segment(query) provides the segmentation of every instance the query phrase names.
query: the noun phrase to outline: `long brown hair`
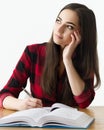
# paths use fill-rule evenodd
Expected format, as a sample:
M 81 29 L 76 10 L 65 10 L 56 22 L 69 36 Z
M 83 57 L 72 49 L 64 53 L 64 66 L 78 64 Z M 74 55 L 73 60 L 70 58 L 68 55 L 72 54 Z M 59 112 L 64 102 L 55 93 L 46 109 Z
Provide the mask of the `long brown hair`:
M 98 85 L 100 85 L 99 65 L 98 61 L 97 46 L 97 34 L 96 21 L 95 16 L 93 11 L 84 5 L 76 3 L 72 3 L 67 5 L 59 12 L 58 16 L 64 9 L 69 9 L 75 11 L 77 14 L 79 18 L 79 23 L 81 30 L 80 29 L 81 37 L 82 37 L 81 42 L 76 49 L 75 56 L 73 59 L 73 63 L 81 78 L 85 80 L 90 78 L 93 73 L 96 79 L 96 83 L 94 85 L 95 89 Z M 52 35 L 51 38 L 48 44 L 47 43 L 46 59 L 43 73 L 42 80 L 42 85 L 44 92 L 49 93 L 47 94 L 52 95 L 53 92 L 57 87 L 59 69 L 60 55 L 60 46 L 54 43 Z M 65 77 L 65 86 L 62 97 L 64 103 L 67 99 L 67 97 L 71 94 L 70 85 L 68 81 L 67 74 Z M 70 91 L 70 94 L 69 93 Z

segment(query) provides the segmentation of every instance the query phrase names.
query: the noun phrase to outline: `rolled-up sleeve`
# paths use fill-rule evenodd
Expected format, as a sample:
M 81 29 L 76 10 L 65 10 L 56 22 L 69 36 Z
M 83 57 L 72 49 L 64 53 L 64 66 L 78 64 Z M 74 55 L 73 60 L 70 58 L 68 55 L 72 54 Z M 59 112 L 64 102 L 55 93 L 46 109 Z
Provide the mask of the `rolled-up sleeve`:
M 80 108 L 85 108 L 89 106 L 93 100 L 95 96 L 95 92 L 93 88 L 92 88 L 90 89 L 89 89 L 85 91 L 84 91 L 79 95 L 78 96 L 74 96 L 74 98 Z

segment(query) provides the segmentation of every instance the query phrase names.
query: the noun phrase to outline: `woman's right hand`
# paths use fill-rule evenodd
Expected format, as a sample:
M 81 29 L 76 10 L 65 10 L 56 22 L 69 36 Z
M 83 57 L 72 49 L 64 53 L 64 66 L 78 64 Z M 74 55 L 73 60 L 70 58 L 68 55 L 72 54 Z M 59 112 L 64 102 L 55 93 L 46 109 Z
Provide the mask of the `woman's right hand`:
M 28 97 L 30 98 L 22 99 L 18 99 L 19 101 L 18 100 L 19 105 L 18 109 L 21 110 L 33 108 L 39 108 L 43 107 L 42 101 L 40 99 L 34 98 Z

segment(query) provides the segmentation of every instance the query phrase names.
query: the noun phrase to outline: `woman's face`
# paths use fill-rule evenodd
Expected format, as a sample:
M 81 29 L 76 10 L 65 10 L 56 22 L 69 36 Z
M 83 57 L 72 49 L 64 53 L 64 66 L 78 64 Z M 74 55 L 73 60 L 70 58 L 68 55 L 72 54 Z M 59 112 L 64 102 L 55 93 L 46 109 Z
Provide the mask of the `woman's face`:
M 54 28 L 53 31 L 53 40 L 55 43 L 59 45 L 63 48 L 67 45 L 70 44 L 71 40 L 71 34 L 75 35 L 74 34 L 74 31 L 79 31 L 79 19 L 76 12 L 68 9 L 66 9 L 62 11 L 57 18 L 55 22 Z

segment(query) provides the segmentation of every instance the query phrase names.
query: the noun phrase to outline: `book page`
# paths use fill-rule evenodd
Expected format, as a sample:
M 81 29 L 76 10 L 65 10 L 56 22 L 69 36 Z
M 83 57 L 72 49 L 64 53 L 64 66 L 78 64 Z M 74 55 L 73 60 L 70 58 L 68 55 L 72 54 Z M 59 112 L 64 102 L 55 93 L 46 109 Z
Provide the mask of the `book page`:
M 45 107 L 47 108 L 34 108 L 26 110 L 18 111 L 14 113 L 4 117 L 0 119 L 0 124 L 5 123 L 11 123 L 11 125 L 14 121 L 14 123 L 18 122 L 20 124 L 21 123 L 26 124 L 30 125 L 28 124 L 32 125 L 36 125 L 37 123 L 37 122 L 41 116 L 46 114 L 49 113 L 50 109 L 51 108 Z
M 55 116 L 56 118 L 56 116 L 60 118 L 63 117 L 61 118 L 66 118 L 71 120 L 75 120 L 81 116 L 82 114 L 82 113 L 75 109 L 65 108 L 58 108 L 45 115 L 46 116 Z
M 68 108 L 72 110 L 73 108 L 74 111 L 78 109 L 76 108 L 74 108 L 64 104 L 60 103 L 54 103 L 51 107 L 51 111 L 52 111 L 58 108 Z
M 74 109 L 64 108 L 58 108 L 54 110 L 42 117 L 40 121 L 38 122 L 41 124 L 45 123 L 47 124 L 48 122 L 48 125 L 57 124 L 57 126 L 59 122 L 59 126 L 62 125 L 64 125 L 70 127 L 83 128 L 87 128 L 88 125 L 93 121 L 93 117 L 88 116 L 88 115 L 83 112 L 81 112 L 75 109 L 74 111 Z

